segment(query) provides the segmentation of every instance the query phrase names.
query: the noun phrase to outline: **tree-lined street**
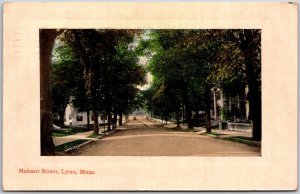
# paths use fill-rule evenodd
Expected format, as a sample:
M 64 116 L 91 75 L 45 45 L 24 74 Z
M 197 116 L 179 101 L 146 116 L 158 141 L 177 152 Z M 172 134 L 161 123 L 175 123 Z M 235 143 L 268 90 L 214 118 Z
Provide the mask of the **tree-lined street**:
M 72 152 L 67 155 L 98 156 L 259 156 L 261 152 L 259 148 L 238 143 L 215 139 L 211 137 L 201 135 L 189 132 L 180 131 L 177 129 L 171 129 L 163 127 L 159 124 L 147 119 L 137 118 L 137 120 L 131 120 L 125 125 L 121 127 L 119 132 L 103 138 Z
M 176 128 L 181 129 L 184 125 L 190 130 L 200 127 L 204 128 L 206 134 L 214 135 L 213 130 L 220 129 L 241 130 L 252 131 L 250 137 L 246 137 L 245 141 L 260 143 L 261 135 L 261 31 L 257 29 L 226 29 L 222 30 L 206 29 L 178 29 L 174 30 L 150 29 L 64 29 L 51 30 L 42 29 L 40 33 L 41 91 L 41 155 L 53 155 L 58 148 L 53 141 L 53 137 L 72 135 L 81 131 L 92 131 L 91 137 L 96 138 L 102 135 L 101 127 L 106 128 L 106 134 L 122 129 L 117 133 L 100 141 L 89 147 L 82 149 L 86 154 L 105 155 L 215 155 L 251 154 L 253 150 L 244 145 L 235 144 L 172 129 L 163 128 L 149 120 L 142 119 L 136 120 L 131 120 L 123 127 L 123 122 L 128 120 L 128 115 L 144 115 L 151 119 L 162 119 L 166 124 L 171 121 L 176 123 Z M 59 150 L 63 150 L 64 146 L 73 147 L 85 141 L 84 139 L 61 145 Z M 61 127 L 53 131 L 53 124 Z

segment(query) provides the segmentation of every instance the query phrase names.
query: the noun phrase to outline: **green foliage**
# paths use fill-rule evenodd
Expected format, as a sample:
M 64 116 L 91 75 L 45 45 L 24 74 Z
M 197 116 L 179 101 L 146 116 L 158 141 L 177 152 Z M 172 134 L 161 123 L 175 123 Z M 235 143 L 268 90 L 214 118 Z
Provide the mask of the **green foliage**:
M 204 46 L 201 41 L 192 48 L 193 42 L 189 39 L 196 33 L 203 35 L 199 32 L 194 30 L 153 30 L 152 34 L 150 39 L 146 40 L 147 44 L 152 46 L 148 50 L 153 49 L 152 51 L 153 55 L 149 63 L 148 68 L 154 78 L 153 86 L 150 90 L 155 90 L 152 96 L 151 103 L 148 103 L 148 108 L 150 104 L 157 114 L 161 113 L 166 114 L 173 112 L 178 112 L 182 105 L 188 103 L 196 110 L 203 108 L 203 95 L 205 86 L 211 83 L 207 79 L 207 75 L 210 71 L 208 59 L 214 58 L 212 52 L 208 52 L 208 45 Z
M 94 133 L 90 134 L 92 135 L 87 136 L 87 138 L 96 138 L 100 135 L 98 135 Z
M 224 121 L 228 120 L 228 111 L 226 109 L 222 108 L 221 109 L 221 116 L 222 120 L 226 120 Z
M 82 68 L 78 61 L 73 54 L 71 48 L 59 41 L 54 49 L 52 60 L 52 72 L 51 76 L 52 80 L 51 85 L 52 109 L 54 117 L 59 119 L 59 125 L 63 126 L 64 115 L 67 104 L 71 102 L 71 97 L 78 93 L 79 88 L 78 88 L 80 84 L 82 84 L 81 74 Z
M 149 58 L 147 70 L 153 75 L 153 82 L 151 87 L 144 94 L 145 105 L 149 111 L 157 115 L 164 114 L 168 114 L 172 112 L 178 112 L 181 106 L 185 105 L 187 113 L 192 110 L 196 111 L 205 110 L 208 112 L 212 105 L 210 88 L 221 88 L 223 92 L 231 96 L 236 95 L 248 85 L 253 84 L 253 79 L 256 80 L 256 85 L 260 85 L 260 30 L 149 30 L 147 36 L 148 38 L 140 42 L 140 52 Z M 241 111 L 237 110 L 228 111 L 222 110 L 223 117 L 227 119 L 241 114 Z
M 53 63 L 55 75 L 53 79 L 58 80 L 53 92 L 57 97 L 62 93 L 66 96 L 55 99 L 65 99 L 64 103 L 60 103 L 54 100 L 55 104 L 65 104 L 72 99 L 73 104 L 81 110 L 91 110 L 99 112 L 114 113 L 129 113 L 132 109 L 144 106 L 151 114 L 167 116 L 171 113 L 178 113 L 184 106 L 186 111 L 186 117 L 192 118 L 192 111 L 206 110 L 207 113 L 211 107 L 211 88 L 220 88 L 230 96 L 236 95 L 248 85 L 249 93 L 248 98 L 250 102 L 250 115 L 254 118 L 259 108 L 255 108 L 253 102 L 260 103 L 261 68 L 260 45 L 260 30 L 200 30 L 195 29 L 179 30 L 106 30 L 86 29 L 88 30 L 67 30 L 60 39 L 65 47 L 57 48 L 60 54 L 59 60 Z M 153 80 L 150 87 L 145 91 L 140 91 L 137 86 L 145 84 L 145 79 L 147 71 L 152 74 Z M 227 118 L 240 113 L 234 109 L 234 113 L 222 111 L 223 116 Z M 138 61 L 141 56 L 147 60 L 147 67 L 142 66 Z M 72 85 L 75 79 L 76 84 Z M 75 98 L 70 98 L 71 94 Z
M 138 62 L 138 50 L 134 44 L 140 32 L 139 30 L 104 30 L 89 29 L 85 30 L 66 30 L 60 38 L 54 53 L 54 66 L 53 77 L 55 81 L 59 77 L 59 84 L 53 84 L 53 94 L 59 100 L 64 99 L 63 113 L 66 105 L 71 102 L 80 111 L 106 112 L 107 114 L 111 112 L 118 113 L 128 113 L 133 106 L 137 106 L 141 103 L 138 97 L 140 93 L 136 86 L 145 84 L 146 71 Z M 55 106 L 59 105 L 58 101 L 53 101 Z M 63 97 L 58 95 L 64 95 Z
M 237 142 L 247 144 L 253 146 L 260 147 L 260 144 L 257 142 L 252 140 L 251 137 L 239 136 L 234 136 L 232 137 L 228 136 L 230 137 L 225 137 L 222 139 L 234 142 Z
M 129 48 L 132 40 L 127 38 L 127 41 L 121 41 L 116 47 L 117 49 L 112 61 L 111 62 L 111 66 L 113 66 L 114 70 L 111 75 L 110 80 L 111 78 L 111 95 L 112 111 L 119 113 L 128 113 L 132 107 L 138 107 L 140 103 L 139 100 L 139 90 L 137 89 L 137 85 L 141 85 L 145 84 L 146 80 L 145 81 L 146 72 L 144 68 L 138 64 L 138 59 L 137 52 L 134 47 Z

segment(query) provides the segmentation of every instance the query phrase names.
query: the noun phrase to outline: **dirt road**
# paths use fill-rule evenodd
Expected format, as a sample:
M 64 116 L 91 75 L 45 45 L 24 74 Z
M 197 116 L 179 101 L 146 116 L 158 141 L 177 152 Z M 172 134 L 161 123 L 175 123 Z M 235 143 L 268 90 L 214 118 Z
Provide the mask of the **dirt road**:
M 131 120 L 119 130 L 120 131 L 112 135 L 99 140 L 89 145 L 83 147 L 68 154 L 69 155 L 94 156 L 260 156 L 260 149 L 243 144 L 216 139 L 212 137 L 205 136 L 189 132 L 180 131 L 175 129 L 169 129 L 161 126 L 161 125 L 145 119 L 139 119 L 137 120 Z

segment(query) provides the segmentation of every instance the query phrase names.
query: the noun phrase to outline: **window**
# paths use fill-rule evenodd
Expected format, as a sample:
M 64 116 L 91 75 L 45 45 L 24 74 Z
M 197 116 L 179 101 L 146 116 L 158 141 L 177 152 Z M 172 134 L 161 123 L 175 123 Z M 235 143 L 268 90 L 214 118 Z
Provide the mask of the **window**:
M 83 116 L 77 116 L 77 121 L 83 121 Z

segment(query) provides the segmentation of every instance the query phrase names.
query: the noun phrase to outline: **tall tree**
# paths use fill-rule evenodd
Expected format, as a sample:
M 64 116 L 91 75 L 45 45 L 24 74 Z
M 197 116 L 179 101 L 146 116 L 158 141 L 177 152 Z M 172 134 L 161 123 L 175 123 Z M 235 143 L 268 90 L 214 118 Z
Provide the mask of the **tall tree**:
M 120 77 L 128 77 L 128 74 L 122 75 L 128 71 L 128 69 L 123 70 L 126 65 L 123 61 L 124 60 L 118 50 L 120 44 L 124 43 L 126 50 L 134 37 L 138 32 L 138 30 L 102 30 L 91 29 L 87 30 L 69 30 L 65 35 L 65 41 L 72 47 L 74 52 L 79 59 L 84 68 L 84 74 L 85 84 L 87 91 L 86 95 L 90 101 L 94 119 L 94 133 L 98 134 L 99 130 L 97 120 L 99 111 L 105 111 L 108 116 L 108 130 L 111 130 L 111 115 L 114 110 L 113 106 L 116 96 L 118 88 L 123 88 L 127 83 L 120 82 Z
M 53 126 L 52 115 L 50 86 L 51 84 L 51 57 L 52 51 L 56 37 L 60 35 L 64 30 L 48 29 L 42 29 L 39 31 L 40 45 L 40 90 L 41 92 L 40 97 L 41 123 L 41 155 L 46 155 L 53 154 L 54 150 L 54 145 L 51 133 Z
M 118 41 L 115 46 L 115 52 L 110 54 L 113 54 L 112 59 L 109 64 L 111 68 L 109 69 L 110 71 L 108 79 L 110 80 L 111 96 L 110 95 L 111 103 L 111 110 L 114 116 L 113 125 L 116 126 L 117 118 L 118 114 L 120 118 L 119 123 L 122 123 L 122 114 L 128 112 L 131 107 L 137 105 L 137 98 L 139 91 L 137 88 L 137 85 L 143 85 L 145 82 L 145 77 L 146 73 L 143 67 L 139 64 L 136 51 L 136 48 L 133 44 L 135 38 L 134 34 L 129 34 L 118 37 Z
M 209 133 L 211 130 L 210 122 L 211 96 L 211 88 L 216 87 L 222 88 L 225 92 L 231 95 L 236 95 L 248 85 L 249 90 L 248 97 L 250 107 L 249 114 L 249 119 L 253 121 L 253 139 L 260 140 L 261 136 L 261 82 L 260 74 L 261 70 L 260 53 L 260 30 L 153 30 L 145 41 L 141 44 L 144 49 L 150 58 L 149 70 L 161 84 L 167 81 L 172 83 L 176 86 L 177 81 L 181 83 L 180 88 L 182 92 L 182 100 L 186 113 L 185 115 L 190 129 L 192 126 L 191 116 L 192 110 L 196 112 L 204 107 L 206 114 L 206 128 Z M 159 86 L 155 91 L 159 91 Z M 162 106 L 160 102 L 157 106 Z M 151 103 L 153 108 L 154 103 Z
M 155 78 L 158 85 L 160 85 L 159 89 L 156 94 L 156 99 L 162 103 L 153 103 L 153 105 L 160 106 L 157 110 L 161 110 L 162 114 L 167 114 L 169 107 L 167 101 L 162 99 L 167 99 L 166 93 L 164 88 L 166 84 L 171 85 L 170 83 L 178 87 L 168 87 L 168 90 L 173 89 L 177 89 L 178 94 L 184 95 L 181 97 L 177 94 L 176 96 L 181 99 L 176 101 L 176 108 L 175 112 L 179 112 L 180 107 L 181 103 L 180 101 L 184 104 L 186 113 L 186 119 L 188 123 L 189 128 L 192 128 L 192 111 L 190 107 L 190 94 L 189 87 L 191 68 L 188 66 L 191 64 L 186 62 L 186 57 L 183 52 L 184 48 L 179 48 L 175 46 L 180 42 L 183 35 L 184 35 L 184 31 L 164 30 L 154 30 L 150 35 L 150 39 L 146 40 L 141 46 L 146 47 L 146 52 L 152 53 L 151 60 L 149 64 L 149 70 Z
M 188 30 L 158 30 L 153 33 L 154 37 L 152 41 L 161 46 L 152 46 L 154 55 L 150 63 L 150 72 L 156 76 L 161 82 L 166 82 L 173 83 L 174 89 L 177 89 L 177 94 L 181 94 L 183 96 L 178 96 L 182 101 L 176 102 L 179 104 L 184 104 L 185 114 L 186 119 L 189 128 L 193 128 L 192 113 L 193 109 L 199 109 L 195 102 L 200 103 L 206 103 L 203 101 L 199 101 L 199 99 L 203 93 L 202 91 L 210 92 L 211 91 L 204 88 L 208 88 L 212 85 L 207 78 L 210 68 L 209 62 L 213 59 L 213 55 L 208 51 L 212 46 L 208 44 L 203 37 L 206 31 Z M 198 39 L 196 43 L 190 38 L 196 35 Z M 210 123 L 210 118 L 207 116 L 207 122 Z M 207 105 L 207 110 L 210 109 L 210 104 Z M 208 126 L 207 130 L 210 131 L 210 125 L 206 125 Z M 205 102 L 209 103 L 211 99 L 209 99 Z M 211 114 L 208 110 L 206 114 Z M 207 94 L 207 98 L 209 98 L 209 94 Z M 200 91 L 195 91 L 195 89 Z M 153 43 L 149 45 L 155 44 Z M 179 87 L 180 91 L 178 91 Z
M 72 47 L 75 54 L 80 60 L 83 67 L 83 77 L 85 80 L 85 87 L 87 91 L 86 94 L 88 101 L 90 101 L 92 106 L 91 107 L 93 115 L 94 121 L 94 133 L 97 134 L 99 133 L 98 120 L 98 106 L 97 93 L 97 89 L 95 81 L 95 76 L 98 76 L 99 72 L 100 60 L 102 58 L 102 54 L 103 46 L 98 42 L 101 42 L 101 38 L 99 33 L 93 29 L 89 29 L 87 30 L 68 30 L 64 35 L 64 41 Z
M 253 139 L 260 141 L 261 139 L 261 81 L 261 30 L 241 30 L 239 34 L 240 46 L 241 51 L 243 54 L 245 61 L 246 70 L 245 68 L 246 75 L 246 79 L 249 90 L 247 95 L 249 102 L 249 118 L 253 123 Z

